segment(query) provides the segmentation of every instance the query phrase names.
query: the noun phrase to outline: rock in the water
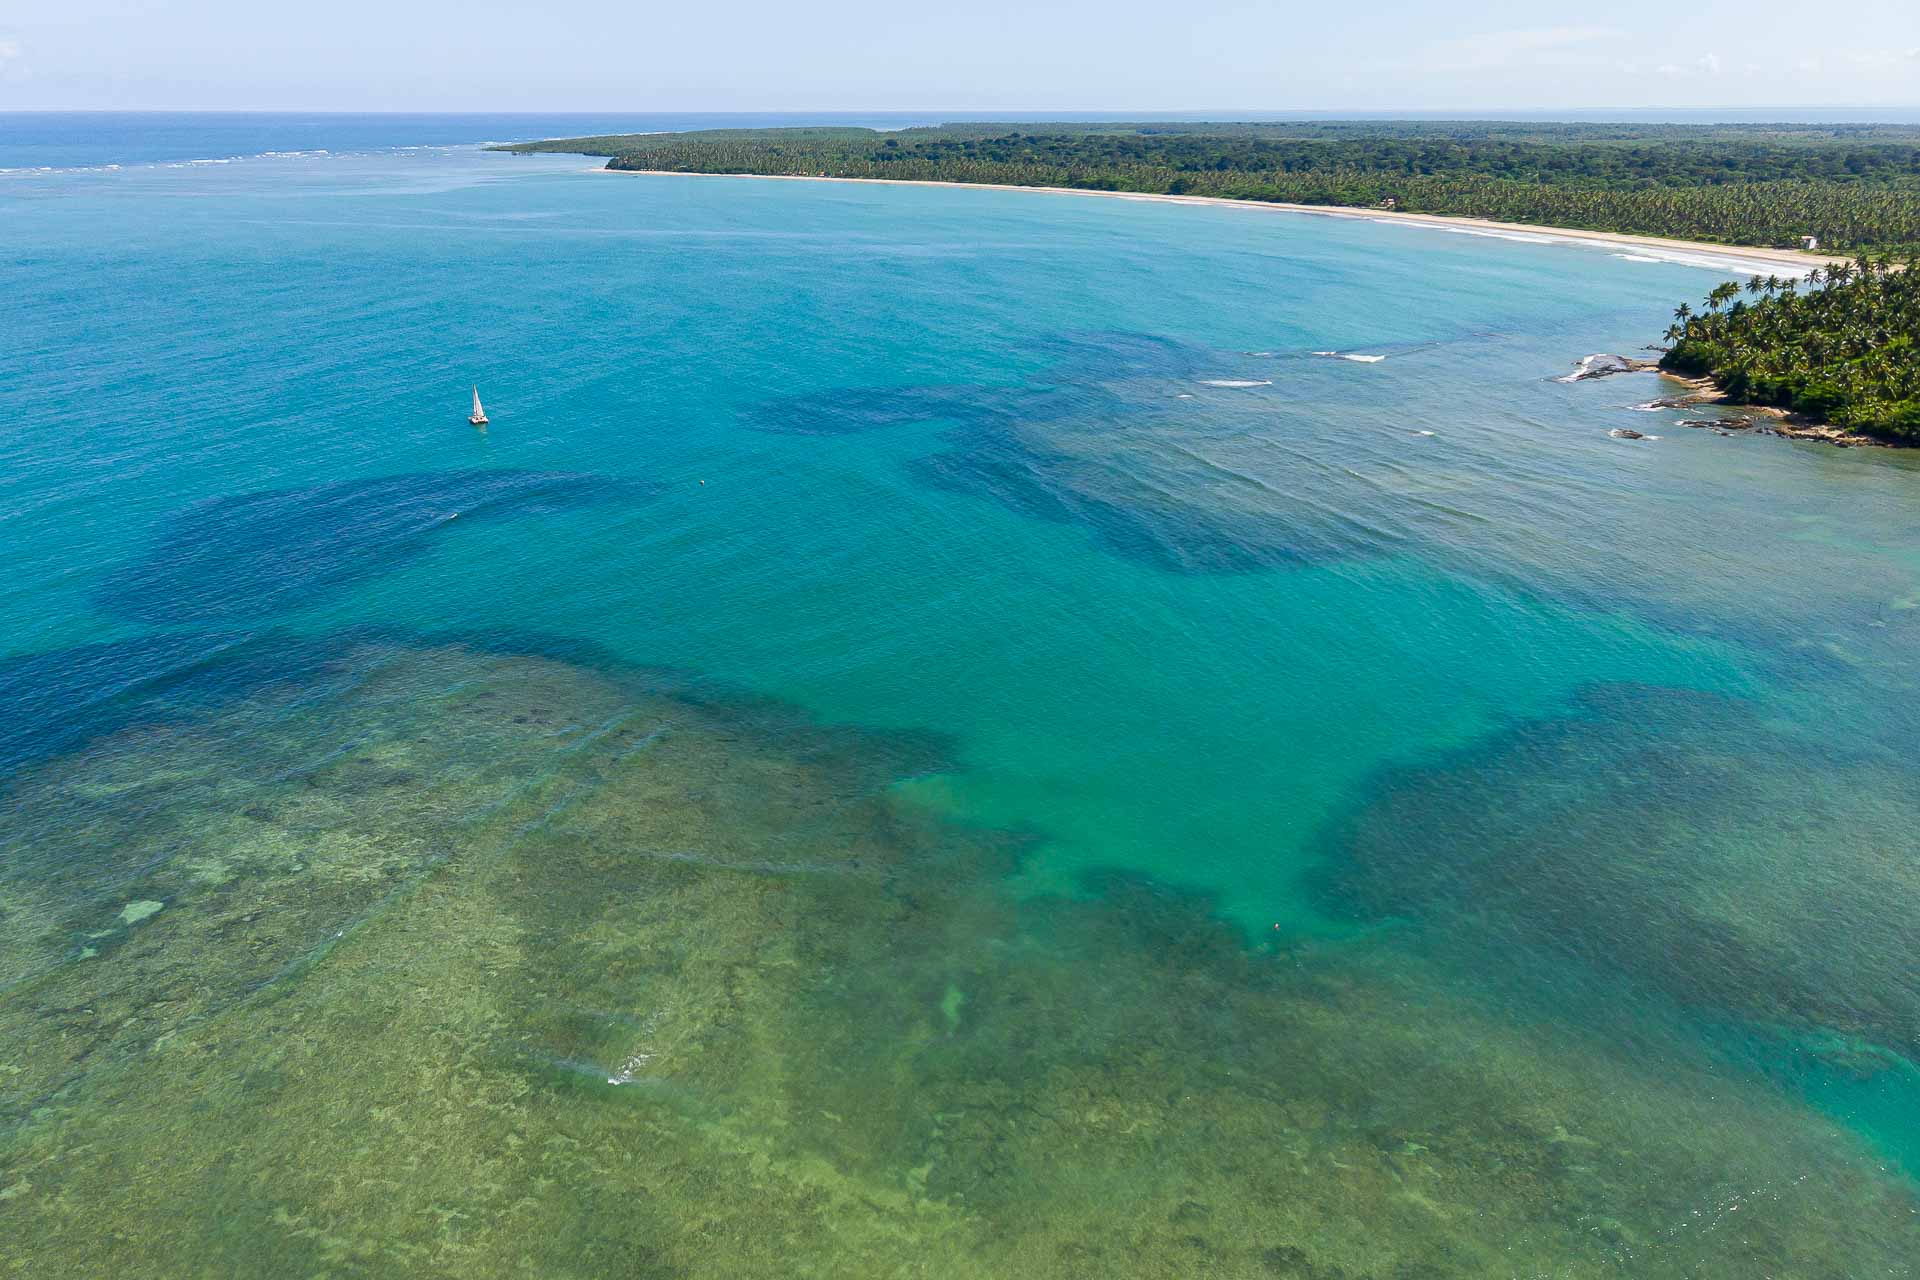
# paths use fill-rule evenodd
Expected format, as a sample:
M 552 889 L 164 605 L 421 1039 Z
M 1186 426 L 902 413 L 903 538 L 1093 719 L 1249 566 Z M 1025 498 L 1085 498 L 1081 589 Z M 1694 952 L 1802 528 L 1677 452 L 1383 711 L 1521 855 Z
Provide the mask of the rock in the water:
M 1638 440 L 1650 438 L 1640 432 L 1625 428 L 1616 428 L 1609 432 L 1610 436 L 1617 439 Z
M 1654 362 L 1611 354 L 1597 353 L 1585 357 L 1579 361 L 1574 373 L 1560 377 L 1557 381 L 1569 383 L 1621 373 L 1653 370 L 1659 366 Z

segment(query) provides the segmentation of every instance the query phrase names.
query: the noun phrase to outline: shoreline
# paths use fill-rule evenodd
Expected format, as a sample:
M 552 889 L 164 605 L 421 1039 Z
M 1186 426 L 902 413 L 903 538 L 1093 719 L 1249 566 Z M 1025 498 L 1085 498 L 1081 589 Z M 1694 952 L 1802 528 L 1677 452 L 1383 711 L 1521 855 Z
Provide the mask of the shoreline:
M 1649 260 L 1714 269 L 1774 274 L 1786 269 L 1801 277 L 1815 268 L 1853 260 L 1845 255 L 1826 255 L 1798 250 L 1727 245 L 1630 234 L 1498 221 L 1484 218 L 1419 213 L 1352 206 L 1313 205 L 1228 198 L 989 183 L 969 183 L 893 178 L 859 178 L 788 174 L 699 173 L 668 170 L 616 169 L 604 164 L 591 172 L 660 176 L 743 179 L 987 190 L 1118 199 L 1152 203 L 1179 204 L 1369 220 L 1378 223 L 1429 227 L 1458 233 L 1543 243 L 1559 242 L 1683 255 Z
M 1661 398 L 1656 402 L 1673 409 L 1682 409 L 1696 405 L 1738 410 L 1742 413 L 1770 420 L 1770 425 L 1758 427 L 1758 432 L 1792 440 L 1804 440 L 1846 448 L 1858 447 L 1900 449 L 1917 447 L 1915 442 L 1848 430 L 1778 406 L 1744 403 L 1730 398 L 1711 376 L 1689 376 L 1657 368 L 1657 376 L 1690 388 L 1686 394 Z

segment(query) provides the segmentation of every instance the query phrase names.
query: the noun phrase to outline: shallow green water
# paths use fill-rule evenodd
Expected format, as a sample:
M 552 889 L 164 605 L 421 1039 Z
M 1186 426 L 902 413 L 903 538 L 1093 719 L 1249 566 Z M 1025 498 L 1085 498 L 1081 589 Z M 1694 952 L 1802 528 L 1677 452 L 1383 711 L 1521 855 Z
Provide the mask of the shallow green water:
M 437 153 L 38 178 L 0 187 L 4 547 L 0 866 L 0 1264 L 24 1274 L 1905 1275 L 1920 1249 L 1920 1004 L 1913 630 L 1920 596 L 1920 472 L 1903 456 L 1716 436 L 1628 406 L 1660 393 L 1652 378 L 1552 382 L 1586 352 L 1633 349 L 1715 274 L 1588 249 L 1296 216 L 1005 193 L 594 175 L 578 164 Z M 476 378 L 495 421 L 483 436 L 461 420 Z

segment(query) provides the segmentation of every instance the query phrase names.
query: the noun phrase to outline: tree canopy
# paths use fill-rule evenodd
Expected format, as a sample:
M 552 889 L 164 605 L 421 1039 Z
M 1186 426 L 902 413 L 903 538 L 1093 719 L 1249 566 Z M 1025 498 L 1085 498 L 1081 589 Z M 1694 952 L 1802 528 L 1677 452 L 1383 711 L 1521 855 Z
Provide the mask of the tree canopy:
M 1837 252 L 1920 244 L 1920 129 L 1894 125 L 1811 126 L 1777 125 L 1703 126 L 1489 122 L 1327 121 L 1262 123 L 956 124 L 886 133 L 856 128 L 732 130 L 560 140 L 508 148 L 608 155 L 612 168 L 898 179 L 1063 187 L 1349 206 L 1393 205 L 1402 210 L 1750 245 L 1797 247 L 1806 235 Z
M 1703 312 L 1681 303 L 1667 336 L 1672 345 L 1662 360 L 1663 367 L 1684 374 L 1711 377 L 1732 401 L 1788 408 L 1846 428 L 1891 439 L 1920 442 L 1920 271 L 1896 268 L 1888 259 L 1865 259 L 1815 272 L 1804 282 L 1769 276 L 1722 284 L 1707 295 Z

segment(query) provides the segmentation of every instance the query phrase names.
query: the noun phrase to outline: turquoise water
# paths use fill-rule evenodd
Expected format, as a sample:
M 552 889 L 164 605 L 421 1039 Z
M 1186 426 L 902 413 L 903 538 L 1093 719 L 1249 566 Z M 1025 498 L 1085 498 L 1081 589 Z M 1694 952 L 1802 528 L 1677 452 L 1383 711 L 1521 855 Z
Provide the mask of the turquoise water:
M 0 1051 L 0 1262 L 225 1274 L 756 1274 L 777 1264 L 826 1274 L 1903 1275 L 1920 1252 L 1920 837 L 1913 643 L 1920 593 L 1920 471 L 1907 456 L 1684 428 L 1650 375 L 1556 382 L 1585 353 L 1636 350 L 1724 273 L 1585 247 L 1281 213 L 1004 192 L 601 174 L 581 159 L 447 150 L 14 176 L 0 183 L 0 515 L 0 748 L 13 798 L 0 825 L 1 1007 L 18 1048 Z M 594 1135 L 605 1150 L 562 1168 L 508 1160 Z M 119 1143 L 146 1163 L 132 1190 L 103 1152 Z M 394 1164 L 362 1185 L 314 1170 Z M 493 422 L 464 422 L 476 380 Z

